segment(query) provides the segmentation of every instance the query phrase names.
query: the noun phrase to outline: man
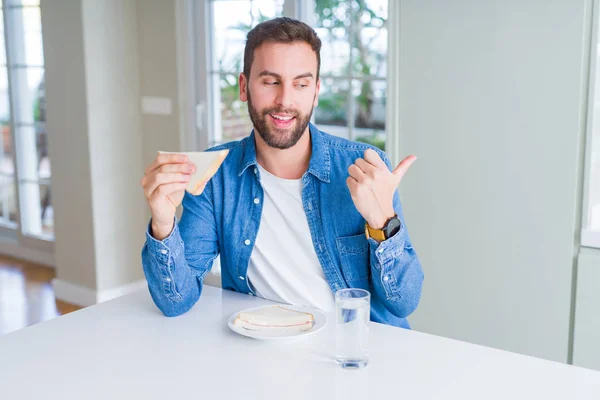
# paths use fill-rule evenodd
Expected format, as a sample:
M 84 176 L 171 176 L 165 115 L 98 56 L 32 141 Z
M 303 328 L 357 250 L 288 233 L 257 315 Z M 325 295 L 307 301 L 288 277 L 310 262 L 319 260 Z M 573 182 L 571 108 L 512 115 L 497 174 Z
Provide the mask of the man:
M 228 149 L 229 153 L 216 174 L 206 185 L 201 195 L 194 196 L 184 191 L 193 167 L 183 155 L 162 154 L 147 168 L 142 184 L 152 215 L 142 256 L 143 266 L 153 300 L 166 316 L 183 314 L 194 305 L 201 293 L 203 279 L 219 254 L 221 259 L 223 288 L 292 304 L 310 306 L 329 311 L 334 309 L 334 292 L 342 288 L 357 287 L 371 291 L 371 320 L 409 329 L 406 318 L 417 306 L 421 292 L 423 273 L 405 227 L 397 187 L 415 157 L 407 157 L 391 173 L 389 162 L 384 153 L 372 147 L 325 134 L 309 123 L 314 107 L 318 104 L 321 42 L 314 30 L 305 24 L 288 18 L 278 18 L 258 25 L 248 33 L 244 56 L 244 71 L 239 75 L 240 99 L 247 102 L 254 129 L 249 137 L 210 150 Z M 177 224 L 175 213 L 178 204 L 183 204 L 182 220 Z

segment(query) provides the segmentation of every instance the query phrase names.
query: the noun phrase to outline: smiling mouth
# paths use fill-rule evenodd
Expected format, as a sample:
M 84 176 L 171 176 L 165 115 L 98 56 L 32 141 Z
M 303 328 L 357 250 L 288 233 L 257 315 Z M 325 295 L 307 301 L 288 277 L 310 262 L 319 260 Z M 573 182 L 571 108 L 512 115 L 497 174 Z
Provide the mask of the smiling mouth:
M 296 118 L 295 116 L 283 116 L 271 114 L 269 114 L 270 117 L 276 127 L 281 128 L 288 128 Z
M 269 114 L 273 119 L 281 121 L 286 122 L 290 121 L 296 117 L 290 116 L 280 116 L 272 114 Z

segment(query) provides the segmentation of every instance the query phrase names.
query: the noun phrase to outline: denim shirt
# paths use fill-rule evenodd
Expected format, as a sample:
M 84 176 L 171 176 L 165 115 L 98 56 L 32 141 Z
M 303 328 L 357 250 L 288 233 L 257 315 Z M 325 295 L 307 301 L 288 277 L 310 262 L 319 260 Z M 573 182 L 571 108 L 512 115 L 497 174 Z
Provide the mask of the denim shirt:
M 401 229 L 392 237 L 380 243 L 365 236 L 365 221 L 354 205 L 346 181 L 349 166 L 369 148 L 374 149 L 391 169 L 390 162 L 386 155 L 377 148 L 326 134 L 311 124 L 310 129 L 312 151 L 308 169 L 302 177 L 302 200 L 314 247 L 326 279 L 332 291 L 350 287 L 366 289 L 371 292 L 371 320 L 409 329 L 406 317 L 416 309 L 420 298 L 423 278 L 421 266 L 409 238 L 403 216 L 398 191 L 394 192 L 393 206 L 402 223 Z M 249 137 L 212 148 L 208 151 L 229 149 L 228 155 L 201 195 L 195 196 L 185 193 L 181 218 L 168 237 L 161 241 L 155 239 L 150 235 L 151 223 L 146 231 L 146 242 L 142 251 L 142 264 L 152 298 L 159 309 L 167 316 L 178 316 L 190 309 L 201 296 L 203 278 L 209 272 L 216 257 L 220 254 L 222 288 L 248 294 L 254 294 L 247 278 L 248 265 L 260 225 L 264 192 L 261 185 L 253 130 Z

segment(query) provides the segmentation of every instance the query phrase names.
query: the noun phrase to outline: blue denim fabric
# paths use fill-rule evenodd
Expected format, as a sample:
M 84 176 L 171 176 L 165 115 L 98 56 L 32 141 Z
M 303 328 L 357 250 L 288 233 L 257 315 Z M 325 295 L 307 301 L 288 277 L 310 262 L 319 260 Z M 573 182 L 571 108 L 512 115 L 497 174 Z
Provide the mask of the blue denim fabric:
M 350 141 L 321 132 L 311 124 L 310 128 L 312 152 L 308 170 L 302 177 L 302 200 L 316 253 L 332 292 L 349 287 L 363 288 L 371 292 L 371 320 L 409 329 L 406 317 L 416 309 L 421 293 L 423 274 L 420 263 L 408 237 L 398 193 L 394 193 L 394 208 L 403 223 L 400 231 L 388 240 L 379 243 L 372 239 L 367 240 L 364 231 L 365 221 L 355 207 L 346 184 L 348 167 L 369 148 L 375 149 L 391 169 L 390 161 L 384 153 L 369 145 Z M 214 259 L 220 254 L 223 288 L 254 295 L 246 277 L 249 260 L 258 231 L 262 214 L 263 195 L 257 163 L 253 131 L 248 138 L 218 146 L 209 150 L 229 149 L 229 155 L 199 197 L 185 193 L 181 219 L 167 238 L 159 242 L 150 235 L 151 223 L 148 226 L 146 242 L 142 251 L 142 262 L 151 295 L 158 308 L 167 316 L 176 316 L 189 310 L 201 295 L 203 279 L 211 268 Z

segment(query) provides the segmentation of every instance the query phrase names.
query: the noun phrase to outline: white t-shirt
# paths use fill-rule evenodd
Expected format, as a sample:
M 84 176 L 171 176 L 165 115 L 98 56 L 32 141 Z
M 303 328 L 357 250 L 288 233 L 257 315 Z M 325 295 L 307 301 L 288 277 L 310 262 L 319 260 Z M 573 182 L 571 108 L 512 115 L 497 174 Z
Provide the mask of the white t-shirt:
M 301 196 L 301 180 L 289 180 L 276 177 L 259 166 L 262 187 L 264 191 L 262 215 L 254 247 L 250 257 L 249 266 L 247 274 L 250 284 L 258 296 L 274 301 L 296 305 L 308 306 L 327 311 L 334 311 L 334 296 L 326 280 L 314 248 Z

